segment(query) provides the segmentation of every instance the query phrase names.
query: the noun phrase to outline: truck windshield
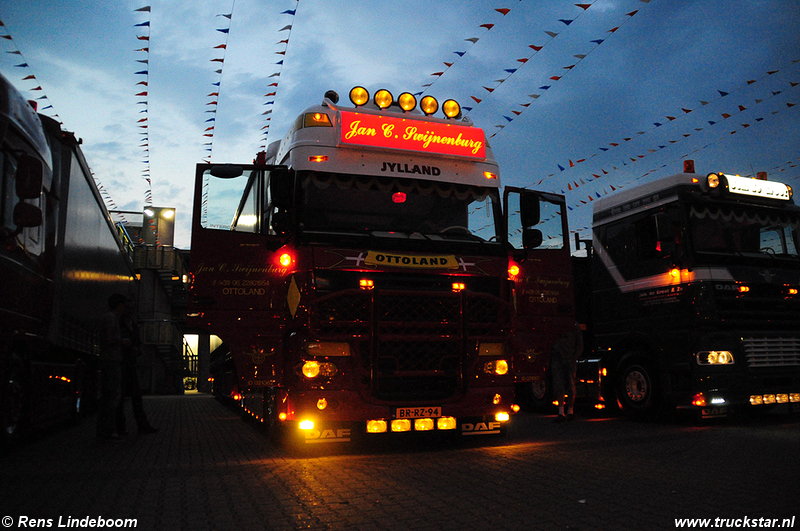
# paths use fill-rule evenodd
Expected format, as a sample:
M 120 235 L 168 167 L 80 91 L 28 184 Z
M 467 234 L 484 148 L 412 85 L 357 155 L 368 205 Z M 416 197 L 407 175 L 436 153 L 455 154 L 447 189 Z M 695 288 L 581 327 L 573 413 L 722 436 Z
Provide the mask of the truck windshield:
M 756 207 L 736 207 L 712 205 L 693 205 L 690 209 L 690 222 L 693 246 L 696 253 L 760 257 L 787 257 L 797 259 L 800 246 L 800 215 L 796 212 L 780 212 L 770 209 L 760 209 Z
M 426 240 L 452 240 L 486 242 L 497 242 L 498 200 L 499 195 L 496 189 L 420 180 L 319 173 L 300 174 L 301 198 L 301 228 L 306 233 L 356 233 L 389 238 L 408 238 Z

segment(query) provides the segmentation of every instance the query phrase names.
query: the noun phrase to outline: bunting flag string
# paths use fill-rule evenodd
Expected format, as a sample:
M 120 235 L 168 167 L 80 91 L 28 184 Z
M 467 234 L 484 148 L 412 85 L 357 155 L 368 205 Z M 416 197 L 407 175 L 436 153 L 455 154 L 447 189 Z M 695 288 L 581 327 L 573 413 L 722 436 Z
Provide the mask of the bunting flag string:
M 204 140 L 203 146 L 206 153 L 203 159 L 204 163 L 210 164 L 213 152 L 213 145 L 216 122 L 216 117 L 222 84 L 222 80 L 225 60 L 233 13 L 235 5 L 235 0 L 232 0 L 230 12 L 228 13 L 217 14 L 215 18 L 223 18 L 223 27 L 214 28 L 224 36 L 223 42 L 217 45 L 212 48 L 214 55 L 219 55 L 210 59 L 210 63 L 216 63 L 217 68 L 214 71 L 216 81 L 211 83 L 212 89 L 206 96 L 209 99 L 205 105 L 206 107 L 205 113 L 211 115 L 203 122 L 207 125 L 203 132 L 202 136 Z M 204 186 L 204 195 L 207 189 Z M 227 19 L 227 26 L 224 25 Z
M 213 153 L 213 145 L 216 122 L 216 117 L 222 84 L 224 66 L 233 14 L 236 0 L 232 0 L 230 11 L 226 13 L 217 14 L 215 18 L 223 18 L 222 26 L 214 29 L 225 37 L 223 42 L 212 47 L 213 53 L 216 57 L 210 59 L 210 63 L 217 63 L 217 67 L 214 71 L 216 81 L 211 83 L 212 89 L 206 96 L 210 100 L 205 103 L 206 109 L 203 113 L 211 115 L 203 122 L 207 125 L 203 132 L 203 148 L 206 153 L 202 160 L 202 162 L 210 165 Z M 208 218 L 208 176 L 203 181 L 201 196 L 201 219 L 205 222 Z M 224 20 L 227 20 L 227 26 L 225 26 Z
M 689 118 L 691 114 L 697 107 L 682 106 L 679 113 L 672 113 L 654 123 L 652 127 L 644 131 L 638 131 L 633 135 L 629 135 L 617 141 L 608 143 L 608 146 L 599 147 L 597 152 L 577 158 L 578 163 L 595 157 L 629 142 L 636 136 L 642 136 L 670 123 L 676 123 Z M 699 100 L 700 107 L 710 105 L 743 89 L 800 63 L 800 59 L 794 59 L 788 64 L 776 69 L 768 71 L 763 75 L 757 78 L 747 80 L 737 87 L 729 91 L 717 90 L 718 96 L 705 100 Z M 721 113 L 722 119 L 727 119 L 733 115 L 730 113 Z M 565 165 L 557 164 L 560 171 L 566 171 Z M 770 94 L 766 99 L 777 96 L 780 92 Z M 575 163 L 569 158 L 569 167 L 574 167 Z M 739 112 L 747 108 L 742 105 L 738 105 Z M 708 126 L 714 125 L 717 121 L 709 121 Z M 695 132 L 701 131 L 703 127 L 695 128 Z M 757 99 L 755 103 L 760 103 L 763 99 Z M 648 151 L 653 152 L 653 148 Z
M 464 42 L 468 42 L 470 43 L 466 49 L 462 51 L 456 51 L 452 53 L 457 57 L 451 62 L 444 61 L 445 70 L 435 72 L 429 75 L 435 78 L 433 81 L 422 85 L 422 90 L 416 93 L 415 96 L 420 96 L 428 91 L 439 79 L 446 74 L 448 70 L 454 66 L 461 58 L 469 52 L 471 48 L 475 46 L 481 37 L 472 37 L 464 39 Z M 485 29 L 484 35 L 491 30 L 497 23 L 485 23 L 480 25 L 477 27 Z M 509 8 L 496 8 L 492 10 L 499 13 L 504 17 L 512 10 Z
M 63 122 L 45 93 L 43 88 L 33 72 L 32 68 L 17 45 L 5 24 L 0 19 L 0 38 L 6 41 L 11 48 L 4 53 L 17 56 L 19 63 L 12 65 L 16 68 L 20 68 L 26 74 L 19 80 L 23 82 L 29 82 L 35 86 L 22 90 L 41 93 L 38 97 L 31 97 L 30 101 L 34 102 L 36 110 L 53 118 L 63 126 Z M 45 106 L 40 106 L 38 102 L 42 102 Z
M 743 123 L 724 133 L 716 139 L 709 142 L 668 162 L 628 180 L 609 185 L 612 192 L 629 185 L 639 182 L 661 170 L 675 166 L 678 161 L 687 159 L 715 144 L 743 131 L 754 125 L 762 123 L 768 118 L 788 109 L 796 109 L 798 104 L 788 100 L 776 110 L 771 111 L 768 115 L 761 116 L 751 121 L 754 123 Z M 567 207 L 571 211 L 591 203 L 597 198 L 602 197 L 596 190 L 593 195 L 588 193 L 585 199 L 579 199 Z M 567 188 L 560 191 L 565 195 L 575 195 L 571 192 L 578 193 L 577 188 L 588 183 L 582 179 L 573 180 L 567 184 Z M 595 181 L 601 177 L 606 178 L 606 176 L 622 168 L 616 165 L 611 165 L 611 171 L 601 170 L 603 175 L 593 174 L 589 182 Z M 669 143 L 677 143 L 688 138 L 692 134 L 684 134 Z M 623 162 L 620 166 L 628 166 L 633 162 L 640 160 L 641 158 L 629 158 L 630 162 Z M 732 117 L 748 110 L 744 105 L 738 105 L 744 109 L 731 114 Z M 767 98 L 756 100 L 756 106 L 778 95 Z M 791 88 L 800 86 L 800 82 L 790 82 Z M 608 195 L 609 191 L 604 186 L 602 195 Z M 711 127 L 721 125 L 726 122 L 715 122 Z M 658 147 L 662 150 L 667 145 Z M 587 192 L 581 192 L 581 196 Z
M 137 33 L 136 38 L 142 47 L 134 50 L 138 58 L 134 62 L 144 65 L 141 70 L 137 70 L 134 75 L 144 77 L 134 84 L 137 99 L 136 104 L 142 106 L 138 113 L 141 117 L 135 123 L 141 138 L 139 147 L 142 151 L 142 166 L 141 177 L 147 184 L 144 195 L 145 205 L 153 206 L 152 181 L 150 163 L 149 124 L 149 62 L 150 40 L 150 21 L 151 6 L 147 5 L 134 10 L 135 13 L 147 13 L 147 19 L 133 26 Z M 155 231 L 154 225 L 151 230 Z
M 596 45 L 585 54 L 576 54 L 572 56 L 577 59 L 573 64 L 562 67 L 565 72 L 560 71 L 551 76 L 533 93 L 528 95 L 528 98 L 534 101 L 526 101 L 517 105 L 520 109 L 510 111 L 513 117 L 503 114 L 502 118 L 506 121 L 494 126 L 497 130 L 488 138 L 492 138 L 501 132 L 505 128 L 507 124 L 513 122 L 515 118 L 519 116 L 541 97 L 552 87 L 554 83 L 560 81 L 608 39 L 608 35 L 604 35 L 603 37 L 588 41 Z M 637 14 L 640 10 L 634 10 L 624 14 L 625 18 L 622 23 L 606 31 L 606 34 L 615 34 L 619 30 Z M 551 40 L 547 44 L 553 40 L 559 34 L 554 32 L 544 32 L 551 36 Z M 588 9 L 587 4 L 574 4 L 584 9 L 584 13 Z M 651 0 L 639 0 L 639 2 L 645 3 L 649 3 Z M 541 51 L 534 48 L 535 52 L 530 57 Z M 560 19 L 559 21 L 567 23 Z M 569 21 L 568 25 L 573 21 Z
M 263 118 L 263 124 L 260 131 L 261 136 L 260 143 L 260 150 L 266 150 L 274 104 L 277 96 L 281 73 L 288 48 L 293 26 L 293 23 L 282 26 L 277 33 L 287 32 L 286 38 L 278 41 L 275 45 L 281 48 L 273 54 L 279 56 L 279 60 L 275 63 L 276 67 L 274 72 L 268 78 L 274 80 L 266 86 L 265 100 L 263 104 L 266 108 L 260 113 Z M 288 15 L 293 21 L 296 16 L 299 5 L 299 0 L 295 0 L 295 4 L 294 9 L 288 9 L 278 14 L 280 15 Z
M 527 47 L 534 51 L 530 55 L 516 60 L 519 65 L 512 65 L 516 68 L 507 68 L 503 70 L 505 76 L 490 82 L 495 83 L 494 87 L 481 86 L 488 94 L 481 94 L 480 98 L 476 96 L 470 96 L 475 103 L 474 107 L 464 107 L 468 114 L 483 101 L 518 71 L 530 63 L 528 62 L 561 34 L 557 32 L 544 30 L 544 33 L 550 37 L 544 44 L 540 45 L 532 44 Z M 597 0 L 593 0 L 589 3 L 573 4 L 582 10 L 573 19 L 566 19 L 562 18 L 555 21 L 563 24 L 568 27 L 585 13 Z M 565 68 L 571 69 L 574 65 Z M 511 111 L 516 113 L 519 111 Z

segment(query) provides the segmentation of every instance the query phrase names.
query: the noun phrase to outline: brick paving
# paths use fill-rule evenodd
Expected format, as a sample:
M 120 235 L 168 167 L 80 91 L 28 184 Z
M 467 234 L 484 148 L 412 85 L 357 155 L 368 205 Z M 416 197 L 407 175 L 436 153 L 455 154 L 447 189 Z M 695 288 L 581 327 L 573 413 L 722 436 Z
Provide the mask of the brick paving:
M 783 518 L 795 516 L 800 530 L 800 420 L 781 416 L 697 426 L 682 419 L 644 424 L 621 418 L 584 418 L 557 426 L 548 415 L 519 414 L 506 439 L 450 444 L 391 445 L 316 455 L 299 454 L 272 446 L 263 435 L 208 395 L 145 397 L 145 408 L 159 433 L 148 435 L 131 434 L 120 444 L 95 440 L 93 420 L 41 436 L 0 458 L 0 517 L 12 517 L 15 527 L 24 516 L 57 526 L 67 518 L 137 519 L 137 530 L 462 530 L 466 529 L 533 530 L 675 529 L 674 518 Z

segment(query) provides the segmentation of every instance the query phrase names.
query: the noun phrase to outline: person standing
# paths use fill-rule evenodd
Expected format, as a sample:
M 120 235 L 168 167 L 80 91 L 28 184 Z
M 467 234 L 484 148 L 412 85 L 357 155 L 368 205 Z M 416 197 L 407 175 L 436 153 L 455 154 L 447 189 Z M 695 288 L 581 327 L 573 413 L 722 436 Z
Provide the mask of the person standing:
M 141 342 L 138 327 L 135 317 L 134 300 L 129 298 L 124 305 L 124 310 L 119 317 L 120 330 L 123 339 L 129 340 L 129 345 L 123 346 L 122 375 L 122 395 L 116 413 L 116 424 L 117 432 L 121 435 L 126 434 L 125 403 L 125 397 L 130 394 L 133 413 L 139 434 L 149 434 L 159 431 L 150 425 L 144 410 L 141 390 L 138 380 L 138 373 L 136 367 L 138 358 L 141 354 L 140 346 Z
M 550 362 L 551 378 L 554 396 L 558 402 L 558 415 L 555 422 L 561 422 L 574 419 L 574 405 L 576 389 L 575 382 L 577 362 L 583 351 L 583 343 L 582 332 L 580 324 L 575 322 L 572 329 L 557 340 L 552 347 Z
M 99 358 L 101 392 L 98 415 L 97 432 L 98 438 L 117 441 L 122 439 L 115 426 L 115 414 L 122 399 L 122 375 L 123 347 L 129 347 L 131 343 L 130 339 L 123 338 L 120 326 L 120 317 L 125 310 L 126 297 L 118 292 L 109 297 L 108 302 L 109 311 L 104 317 L 102 323 L 100 360 Z

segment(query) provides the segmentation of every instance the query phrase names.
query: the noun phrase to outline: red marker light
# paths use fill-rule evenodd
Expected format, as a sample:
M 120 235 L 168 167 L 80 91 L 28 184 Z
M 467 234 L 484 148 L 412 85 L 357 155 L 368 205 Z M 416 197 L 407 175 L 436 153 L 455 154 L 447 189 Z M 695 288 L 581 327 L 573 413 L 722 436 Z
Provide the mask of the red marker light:
M 392 195 L 392 201 L 397 204 L 403 203 L 405 202 L 407 197 L 406 193 L 401 192 L 397 192 Z

